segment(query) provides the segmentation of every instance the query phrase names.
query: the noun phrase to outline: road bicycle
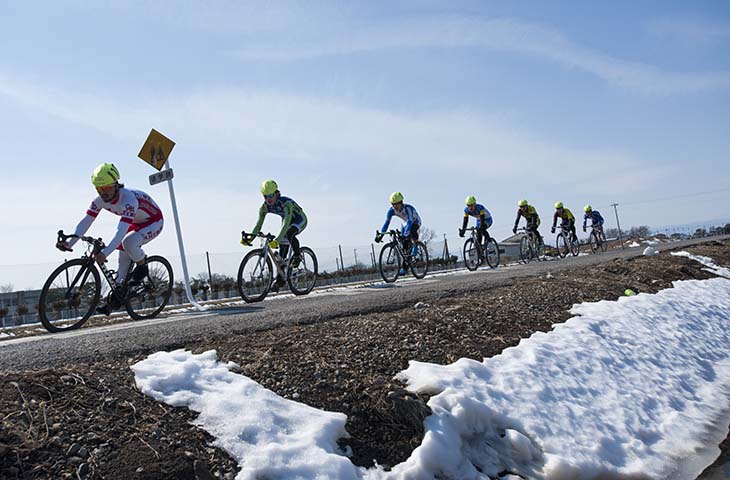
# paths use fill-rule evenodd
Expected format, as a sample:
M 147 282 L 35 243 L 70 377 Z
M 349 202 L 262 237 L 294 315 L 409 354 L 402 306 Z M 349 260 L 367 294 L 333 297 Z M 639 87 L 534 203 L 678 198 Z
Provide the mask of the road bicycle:
M 420 241 L 413 242 L 411 246 L 406 253 L 402 243 L 405 239 L 399 230 L 391 230 L 385 233 L 391 236 L 391 240 L 382 247 L 379 257 L 379 268 L 381 276 L 385 282 L 389 283 L 394 282 L 410 268 L 415 278 L 421 279 L 426 276 L 428 269 L 428 252 L 424 243 Z
M 576 257 L 579 253 L 580 245 L 577 237 L 574 237 L 569 223 L 561 223 L 560 228 L 560 232 L 557 236 L 556 241 L 556 248 L 560 257 L 563 258 L 570 254 Z
M 470 230 L 470 237 L 464 242 L 463 251 L 465 264 L 468 270 L 475 271 L 485 261 L 491 268 L 495 268 L 499 265 L 500 257 L 499 246 L 494 238 L 488 238 L 485 233 L 482 245 L 478 243 L 477 227 L 470 227 L 465 230 Z
M 116 301 L 123 304 L 128 314 L 135 320 L 154 318 L 162 311 L 169 301 L 173 286 L 173 272 L 170 264 L 163 256 L 152 256 L 145 258 L 148 271 L 146 276 L 138 281 L 133 280 L 131 274 L 135 264 L 131 263 L 123 284 L 119 285 L 115 282 L 116 272 L 107 268 L 105 263 L 97 264 L 94 257 L 106 247 L 102 239 L 85 236 L 67 235 L 58 231 L 58 242 L 65 242 L 69 239 L 77 238 L 86 244 L 86 252 L 79 258 L 64 262 L 50 274 L 41 291 L 38 306 L 39 319 L 47 330 L 55 333 L 79 328 L 94 314 L 102 294 L 101 271 L 108 284 L 109 288 L 106 298 L 111 305 Z
M 254 235 L 241 231 L 242 239 L 249 244 L 257 237 L 261 238 L 261 247 L 253 250 L 246 254 L 241 263 L 238 271 L 237 282 L 239 292 L 244 301 L 248 303 L 263 301 L 278 278 L 285 278 L 291 292 L 297 295 L 309 294 L 314 287 L 318 276 L 318 263 L 314 251 L 308 247 L 301 246 L 299 263 L 295 265 L 293 253 L 293 248 L 289 248 L 288 256 L 283 259 L 276 251 L 269 246 L 269 242 L 275 239 L 275 235 L 260 233 Z
M 520 241 L 520 246 L 519 253 L 521 263 L 529 263 L 534 257 L 538 262 L 543 259 L 545 252 L 544 253 L 545 248 L 544 244 L 534 232 L 524 227 L 517 229 L 517 231 L 523 232 Z
M 592 253 L 598 252 L 599 250 L 605 252 L 607 249 L 607 242 L 601 225 L 597 224 L 593 224 L 591 227 L 591 232 L 589 236 L 589 241 Z

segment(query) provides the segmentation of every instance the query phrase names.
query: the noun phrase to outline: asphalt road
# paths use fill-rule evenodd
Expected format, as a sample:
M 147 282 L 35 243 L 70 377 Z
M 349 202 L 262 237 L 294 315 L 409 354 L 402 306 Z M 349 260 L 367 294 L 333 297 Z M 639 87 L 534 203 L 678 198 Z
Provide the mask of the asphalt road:
M 474 273 L 463 269 L 450 273 L 437 273 L 419 281 L 407 276 L 394 284 L 374 283 L 355 286 L 316 290 L 307 296 L 280 295 L 256 304 L 245 304 L 204 312 L 183 313 L 146 321 L 121 323 L 102 327 L 80 329 L 76 331 L 0 341 L 0 371 L 21 371 L 79 363 L 96 362 L 113 355 L 129 355 L 181 348 L 200 343 L 214 347 L 216 338 L 272 328 L 278 326 L 316 322 L 339 317 L 376 312 L 393 311 L 445 296 L 518 282 L 523 277 L 578 268 L 587 268 L 619 258 L 641 256 L 644 246 L 591 255 L 502 267 L 493 270 L 483 268 Z M 659 250 L 676 249 L 695 244 L 729 238 L 730 235 L 689 240 L 659 245 Z

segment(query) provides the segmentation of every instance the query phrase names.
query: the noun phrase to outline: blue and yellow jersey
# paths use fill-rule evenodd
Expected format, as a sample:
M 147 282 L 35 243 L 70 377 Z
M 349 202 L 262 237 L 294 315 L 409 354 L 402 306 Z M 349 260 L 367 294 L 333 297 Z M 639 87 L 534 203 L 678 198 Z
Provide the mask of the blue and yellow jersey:
M 487 226 L 491 226 L 493 222 L 491 213 L 484 206 L 480 204 L 476 204 L 474 211 L 471 211 L 468 206 L 464 208 L 464 219 L 468 218 L 469 216 L 477 218 L 477 227 L 481 226 L 482 218 L 487 224 Z
M 412 225 L 416 224 L 421 225 L 421 219 L 415 208 L 413 206 L 404 203 L 400 211 L 396 211 L 391 205 L 386 215 L 386 220 L 380 231 L 385 232 L 388 230 L 392 217 L 396 216 L 405 222 L 401 233 L 405 236 L 409 235 Z
M 561 218 L 563 222 L 575 222 L 575 218 L 571 211 L 567 208 L 563 208 L 563 211 L 561 215 L 558 210 L 555 211 L 553 225 L 555 225 L 557 221 L 558 218 Z

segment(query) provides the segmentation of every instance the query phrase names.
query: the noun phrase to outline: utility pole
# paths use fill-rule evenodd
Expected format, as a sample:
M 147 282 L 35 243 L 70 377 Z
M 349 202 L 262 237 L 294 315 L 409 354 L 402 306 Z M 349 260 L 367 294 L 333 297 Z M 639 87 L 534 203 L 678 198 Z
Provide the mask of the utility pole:
M 619 240 L 621 245 L 621 248 L 624 249 L 625 247 L 624 243 L 622 239 L 622 234 L 618 216 L 617 209 L 618 204 L 615 203 L 610 205 L 614 208 L 616 218 L 619 236 Z
M 355 267 L 356 266 L 358 265 L 357 254 L 357 250 L 355 247 L 354 252 Z

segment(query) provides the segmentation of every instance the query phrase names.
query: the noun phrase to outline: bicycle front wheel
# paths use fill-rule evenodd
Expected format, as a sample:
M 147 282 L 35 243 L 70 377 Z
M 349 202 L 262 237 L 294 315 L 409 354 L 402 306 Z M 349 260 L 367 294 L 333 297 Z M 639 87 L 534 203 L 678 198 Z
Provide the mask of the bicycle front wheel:
M 470 238 L 465 241 L 463 248 L 463 252 L 465 264 L 466 268 L 470 271 L 474 271 L 478 269 L 479 263 L 479 253 L 477 243 L 472 239 L 474 238 Z
M 545 260 L 545 244 L 541 239 L 536 236 L 533 240 L 533 244 L 532 249 L 533 253 L 539 262 Z
M 572 247 L 570 248 L 572 256 L 577 256 L 579 253 L 580 247 L 580 243 L 578 239 L 576 238 L 572 238 L 570 246 Z
M 530 242 L 527 236 L 523 236 L 520 241 L 520 248 L 519 252 L 520 256 L 520 262 L 527 264 L 531 259 L 532 254 L 532 250 L 530 246 Z
M 491 238 L 485 242 L 485 248 L 486 260 L 490 268 L 495 268 L 499 265 L 500 257 L 499 247 L 496 241 L 492 238 Z
M 565 234 L 560 233 L 557 237 L 556 242 L 556 247 L 558 251 L 559 256 L 562 258 L 566 257 L 570 250 L 570 247 L 566 238 Z
M 291 268 L 291 259 L 287 271 L 287 280 L 291 291 L 296 295 L 304 295 L 310 293 L 314 287 L 317 279 L 318 271 L 318 266 L 317 259 L 313 251 L 307 247 L 301 247 L 300 252 L 300 256 L 301 260 L 299 264 L 296 268 Z
M 379 268 L 381 276 L 386 283 L 395 282 L 400 274 L 400 270 L 403 263 L 402 258 L 395 243 L 391 242 L 383 246 L 380 253 L 379 260 Z
M 81 327 L 94 313 L 99 301 L 101 289 L 99 272 L 94 265 L 87 260 L 81 259 L 75 259 L 65 263 L 57 268 L 49 277 L 43 287 L 39 298 L 38 309 L 39 318 L 43 326 L 50 332 L 60 332 Z
M 605 236 L 603 232 L 598 233 L 598 239 L 600 248 L 603 252 L 607 251 L 607 242 Z
M 156 317 L 162 311 L 169 301 L 172 291 L 174 282 L 172 266 L 163 256 L 150 256 L 147 260 L 148 273 L 138 285 L 127 284 L 126 309 L 130 316 L 135 320 L 142 320 Z
M 237 278 L 237 283 L 240 294 L 244 301 L 248 303 L 262 301 L 268 293 L 273 280 L 273 271 L 271 261 L 268 257 L 265 257 L 263 249 L 255 249 L 246 255 L 240 265 Z
M 420 279 L 424 278 L 428 271 L 428 252 L 424 243 L 417 241 L 414 245 L 415 251 L 411 258 L 411 270 L 415 278 Z

